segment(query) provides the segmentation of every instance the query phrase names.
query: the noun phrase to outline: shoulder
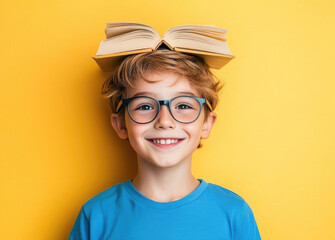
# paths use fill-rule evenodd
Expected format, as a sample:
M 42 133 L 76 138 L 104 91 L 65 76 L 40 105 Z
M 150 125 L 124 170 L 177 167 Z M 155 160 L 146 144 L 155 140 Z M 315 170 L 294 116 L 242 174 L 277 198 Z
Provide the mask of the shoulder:
M 83 204 L 83 210 L 88 218 L 92 217 L 92 215 L 95 215 L 100 213 L 102 214 L 106 209 L 111 210 L 115 207 L 117 201 L 120 197 L 122 194 L 123 183 L 119 183 L 101 192 L 90 199 Z
M 211 200 L 211 204 L 215 205 L 217 210 L 225 215 L 229 217 L 234 235 L 238 239 L 260 239 L 259 233 L 255 218 L 253 212 L 247 202 L 240 196 L 234 192 L 225 188 L 215 184 L 209 183 L 207 190 L 207 198 Z
M 97 236 L 93 239 L 101 239 L 100 237 L 105 230 L 106 227 L 105 224 L 111 226 L 117 220 L 115 219 L 118 215 L 118 211 L 120 202 L 125 198 L 124 189 L 124 183 L 119 183 L 100 193 L 93 197 L 83 204 L 73 228 L 70 235 L 69 239 L 88 239 L 93 236 Z
M 213 203 L 226 209 L 232 211 L 243 211 L 246 207 L 248 208 L 249 207 L 247 203 L 241 196 L 234 192 L 230 190 L 216 184 L 212 183 L 208 183 L 208 186 L 206 192 L 207 198 L 211 200 Z
M 237 202 L 241 203 L 244 202 L 244 199 L 236 193 L 228 189 L 213 183 L 208 183 L 208 188 L 207 186 L 208 194 L 209 194 L 224 200 L 230 201 Z

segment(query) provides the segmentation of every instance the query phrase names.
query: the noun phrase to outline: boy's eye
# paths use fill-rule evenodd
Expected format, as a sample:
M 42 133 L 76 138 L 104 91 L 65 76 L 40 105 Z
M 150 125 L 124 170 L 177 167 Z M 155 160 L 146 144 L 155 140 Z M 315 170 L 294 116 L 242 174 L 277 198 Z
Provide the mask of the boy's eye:
M 191 109 L 192 107 L 188 105 L 184 104 L 180 104 L 176 106 L 176 109 Z
M 151 110 L 154 108 L 152 106 L 148 105 L 142 105 L 138 107 L 137 106 L 136 110 Z

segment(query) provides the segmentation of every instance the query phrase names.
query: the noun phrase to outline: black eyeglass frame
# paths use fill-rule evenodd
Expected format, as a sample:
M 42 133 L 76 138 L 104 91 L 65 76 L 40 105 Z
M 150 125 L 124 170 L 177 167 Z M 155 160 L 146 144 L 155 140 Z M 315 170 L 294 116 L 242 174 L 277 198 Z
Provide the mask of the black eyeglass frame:
M 187 124 L 195 122 L 199 117 L 201 113 L 203 104 L 206 103 L 206 104 L 211 112 L 213 110 L 212 109 L 211 105 L 208 100 L 204 98 L 187 95 L 181 95 L 183 96 L 178 96 L 173 98 L 169 100 L 157 100 L 151 97 L 147 96 L 137 96 L 121 100 L 118 105 L 116 110 L 117 114 L 123 104 L 127 109 L 128 115 L 131 119 L 133 121 L 136 123 L 141 124 L 146 124 L 151 122 L 155 120 L 159 113 L 162 105 L 166 105 L 168 107 L 170 114 L 173 118 L 175 120 L 180 123 Z M 193 121 L 187 122 L 183 122 L 176 119 L 172 113 L 171 109 L 170 104 L 173 100 L 181 97 L 188 97 L 196 99 L 199 103 L 200 104 L 200 108 L 199 112 L 197 116 Z M 153 118 L 153 119 L 149 121 L 144 123 L 135 121 L 131 116 L 129 112 L 129 104 L 133 99 L 140 98 L 144 98 L 148 98 L 153 100 L 157 103 L 158 107 L 157 113 L 156 114 Z

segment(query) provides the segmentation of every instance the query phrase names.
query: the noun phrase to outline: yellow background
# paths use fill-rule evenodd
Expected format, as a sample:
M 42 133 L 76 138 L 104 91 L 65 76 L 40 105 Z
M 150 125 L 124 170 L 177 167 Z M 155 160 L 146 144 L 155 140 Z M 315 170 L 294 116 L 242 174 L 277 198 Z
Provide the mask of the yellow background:
M 244 198 L 253 210 L 262 238 L 271 240 L 320 239 L 335 239 L 335 162 L 334 145 L 335 141 L 334 26 L 334 2 L 330 0 L 234 1 L 217 0 L 147 1 L 89 1 L 85 0 L 19 1 L 2 0 L 0 4 L 1 33 L 0 144 L 0 181 L 1 185 L 0 210 L 1 239 L 66 239 L 72 227 L 82 204 L 95 195 L 119 182 L 128 180 L 136 174 L 135 155 L 126 141 L 120 141 L 110 125 L 108 103 L 100 95 L 101 85 L 108 74 L 102 73 L 91 57 L 96 53 L 100 41 L 104 39 L 105 22 L 124 21 L 140 22 L 152 26 L 162 34 L 169 28 L 181 24 L 211 24 L 228 29 L 227 39 L 231 52 L 237 57 L 216 74 L 226 82 L 217 111 L 218 120 L 210 139 L 206 140 L 203 148 L 194 154 L 193 175 L 232 190 Z

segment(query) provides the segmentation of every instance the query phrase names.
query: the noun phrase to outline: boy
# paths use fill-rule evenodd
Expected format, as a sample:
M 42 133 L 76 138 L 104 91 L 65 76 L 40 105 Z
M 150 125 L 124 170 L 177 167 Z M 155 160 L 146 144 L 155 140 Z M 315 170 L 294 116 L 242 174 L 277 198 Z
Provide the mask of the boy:
M 71 231 L 69 239 L 123 239 L 127 240 L 138 239 L 172 240 L 177 239 L 193 240 L 202 239 L 239 239 L 244 240 L 261 239 L 252 211 L 246 202 L 236 194 L 219 186 L 194 177 L 191 172 L 192 153 L 200 146 L 200 140 L 208 138 L 217 116 L 213 111 L 217 104 L 220 87 L 206 64 L 201 58 L 172 51 L 159 49 L 153 52 L 127 56 L 116 69 L 112 77 L 103 84 L 103 94 L 109 98 L 112 111 L 111 122 L 120 139 L 127 139 L 137 154 L 138 172 L 133 179 L 116 185 L 92 198 L 84 204 Z

